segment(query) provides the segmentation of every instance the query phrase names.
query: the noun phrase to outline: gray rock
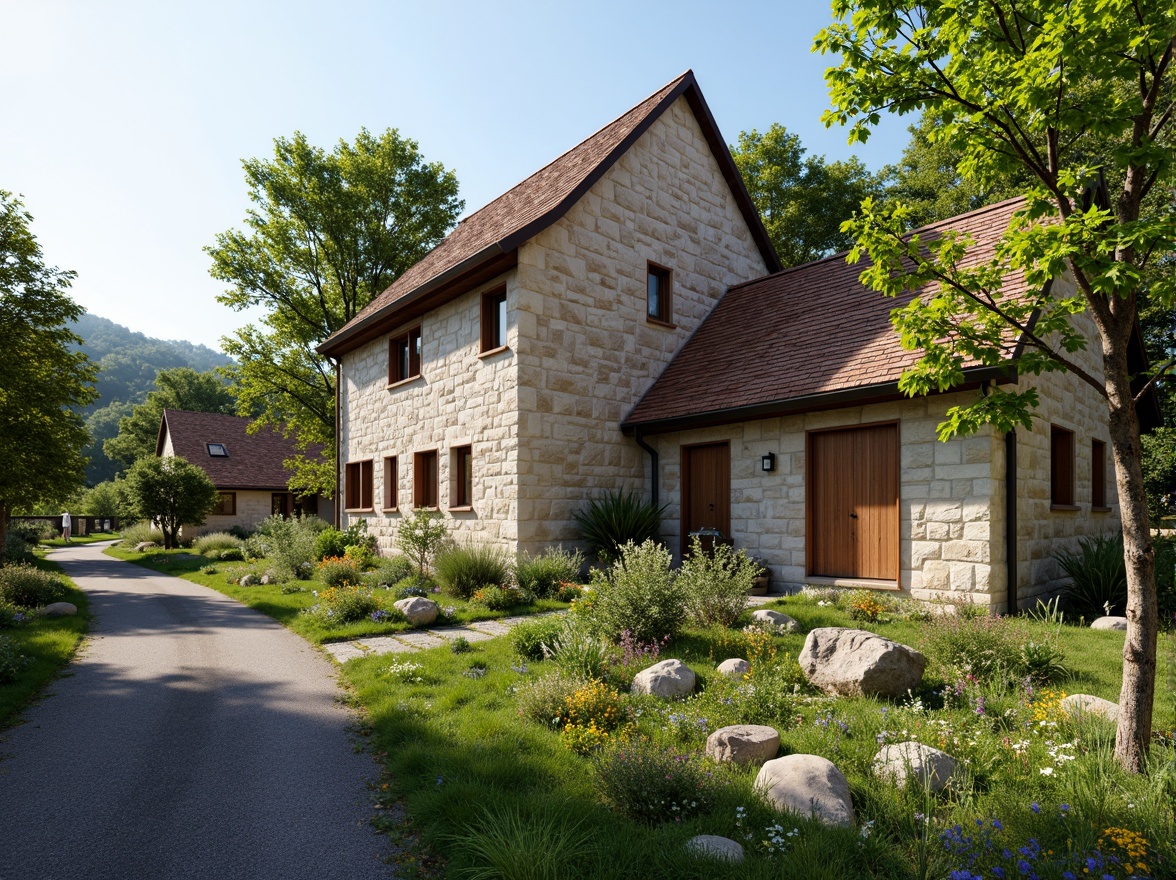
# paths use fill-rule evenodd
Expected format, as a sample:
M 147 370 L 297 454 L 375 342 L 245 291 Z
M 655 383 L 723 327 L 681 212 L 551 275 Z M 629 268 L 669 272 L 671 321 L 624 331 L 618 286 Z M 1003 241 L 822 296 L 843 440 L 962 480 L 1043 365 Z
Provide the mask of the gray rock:
M 754 764 L 761 765 L 776 756 L 780 745 L 780 735 L 773 727 L 762 725 L 733 725 L 718 729 L 708 737 L 705 749 L 706 754 L 716 761 L 740 764 Z
M 54 602 L 43 607 L 39 610 L 39 614 L 46 617 L 63 616 L 73 616 L 77 614 L 77 607 L 71 603 L 65 602 Z
M 259 580 L 254 574 L 247 574 L 242 576 L 238 582 L 240 586 L 245 587 L 253 586 L 258 584 Z
M 1061 702 L 1061 707 L 1067 714 L 1072 716 L 1085 714 L 1097 716 L 1116 723 L 1119 710 L 1118 704 L 1093 695 L 1083 694 L 1074 694 L 1064 698 Z
M 686 845 L 687 851 L 696 856 L 701 856 L 729 862 L 741 862 L 744 858 L 744 851 L 742 846 L 734 840 L 719 835 L 697 835 L 689 840 Z
M 940 792 L 948 785 L 957 767 L 957 759 L 940 750 L 917 742 L 909 741 L 884 746 L 875 758 L 874 769 L 876 775 L 893 782 L 902 788 L 911 777 L 917 780 L 918 785 L 933 792 Z
M 800 627 L 797 621 L 788 615 L 776 611 L 765 609 L 758 609 L 752 613 L 752 619 L 758 623 L 766 623 L 770 625 L 779 627 L 789 632 L 799 632 Z
M 1093 621 L 1090 625 L 1090 629 L 1107 630 L 1126 631 L 1128 627 L 1128 622 L 1126 617 L 1116 616 L 1103 616 Z
M 731 678 L 740 679 L 750 671 L 750 664 L 746 660 L 738 658 L 731 658 L 721 662 L 716 669 L 719 673 Z
M 811 630 L 797 660 L 810 682 L 827 693 L 844 696 L 879 696 L 898 697 L 919 686 L 927 659 L 916 650 L 867 631 L 847 628 L 830 627 Z
M 409 597 L 395 602 L 394 607 L 403 613 L 412 626 L 426 626 L 432 623 L 437 619 L 439 612 L 439 606 L 431 600 L 419 597 Z
M 260 585 L 269 585 L 274 582 L 269 574 L 263 574 L 260 579 Z
M 631 688 L 632 693 L 643 693 L 665 698 L 687 695 L 693 692 L 696 679 L 694 672 L 678 659 L 669 659 L 658 663 L 635 675 Z
M 851 826 L 856 824 L 849 786 L 845 777 L 832 762 L 820 756 L 797 754 L 775 759 L 765 763 L 759 772 L 755 785 L 780 810 L 818 819 L 826 825 Z
M 157 548 L 159 545 L 155 542 L 147 541 L 145 542 L 141 542 L 134 547 L 135 552 L 145 552 L 149 550 Z

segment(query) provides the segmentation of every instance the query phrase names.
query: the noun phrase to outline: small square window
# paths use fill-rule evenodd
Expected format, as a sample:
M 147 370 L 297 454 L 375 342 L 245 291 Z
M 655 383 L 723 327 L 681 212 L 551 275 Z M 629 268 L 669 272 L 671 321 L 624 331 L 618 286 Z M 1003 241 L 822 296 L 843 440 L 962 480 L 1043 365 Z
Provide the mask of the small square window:
M 438 455 L 436 450 L 415 453 L 414 460 L 414 506 L 418 508 L 438 508 Z
M 487 352 L 502 348 L 507 345 L 507 321 L 506 292 L 505 288 L 500 288 L 482 295 L 481 323 L 481 352 Z
M 451 454 L 451 489 L 450 506 L 454 508 L 467 508 L 472 506 L 472 447 L 468 445 L 454 448 Z
M 208 454 L 212 457 L 228 457 L 227 447 L 221 443 L 208 443 L 207 448 Z
M 398 479 L 397 458 L 393 456 L 384 457 L 383 492 L 383 509 L 388 510 L 395 510 L 398 506 Z
M 390 339 L 389 348 L 389 384 L 393 384 L 420 376 L 421 365 L 421 328 L 418 326 Z
M 672 323 L 671 292 L 671 270 L 649 262 L 647 269 L 647 318 L 652 321 L 668 324 Z
M 347 463 L 345 474 L 345 508 L 356 510 L 367 510 L 373 507 L 373 462 L 369 460 Z
M 221 492 L 219 495 L 218 507 L 212 512 L 213 515 L 232 516 L 236 515 L 236 496 L 234 492 Z
M 1092 440 L 1091 475 L 1092 494 L 1091 499 L 1092 507 L 1105 509 L 1107 505 L 1106 452 L 1106 444 L 1101 440 Z
M 1051 505 L 1061 507 L 1074 507 L 1075 448 L 1073 431 L 1051 425 Z

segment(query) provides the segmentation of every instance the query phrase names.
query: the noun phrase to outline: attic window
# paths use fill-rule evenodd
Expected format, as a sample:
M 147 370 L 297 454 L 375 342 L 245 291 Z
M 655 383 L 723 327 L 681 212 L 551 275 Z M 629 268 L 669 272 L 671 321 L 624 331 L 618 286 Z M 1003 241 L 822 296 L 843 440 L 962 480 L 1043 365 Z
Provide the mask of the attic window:
M 208 443 L 207 448 L 208 454 L 212 457 L 228 457 L 228 453 L 224 444 L 220 443 Z

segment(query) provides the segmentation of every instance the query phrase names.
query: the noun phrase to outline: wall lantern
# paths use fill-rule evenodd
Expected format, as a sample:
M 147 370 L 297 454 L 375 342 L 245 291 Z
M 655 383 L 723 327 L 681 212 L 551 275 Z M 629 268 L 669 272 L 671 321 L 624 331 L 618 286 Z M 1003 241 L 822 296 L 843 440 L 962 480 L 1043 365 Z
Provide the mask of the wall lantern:
M 776 456 L 770 452 L 765 454 L 761 458 L 761 469 L 765 472 L 771 472 L 775 470 Z

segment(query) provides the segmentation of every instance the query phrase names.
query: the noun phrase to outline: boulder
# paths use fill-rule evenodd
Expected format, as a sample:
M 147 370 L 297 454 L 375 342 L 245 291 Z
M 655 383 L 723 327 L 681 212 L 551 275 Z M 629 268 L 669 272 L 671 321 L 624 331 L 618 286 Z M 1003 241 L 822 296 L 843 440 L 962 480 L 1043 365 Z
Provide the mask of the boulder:
M 678 659 L 669 659 L 658 663 L 637 674 L 632 683 L 631 692 L 649 694 L 660 697 L 669 698 L 691 694 L 694 688 L 696 678 L 693 671 Z
M 260 585 L 269 585 L 274 582 L 273 578 L 268 573 L 261 576 L 260 581 Z
M 439 606 L 431 600 L 419 597 L 409 597 L 395 602 L 394 607 L 405 615 L 411 625 L 416 626 L 426 626 L 432 623 L 437 619 L 439 612 Z
M 145 552 L 149 550 L 157 548 L 159 546 L 156 542 L 148 541 L 137 543 L 134 549 L 137 552 Z
M 239 579 L 239 585 L 243 587 L 249 587 L 258 584 L 259 581 L 256 575 L 250 574 L 246 574 Z
M 758 609 L 752 613 L 753 620 L 758 623 L 764 623 L 781 628 L 788 632 L 799 632 L 800 627 L 797 621 L 788 615 L 776 611 L 765 609 Z
M 845 696 L 875 696 L 898 697 L 919 686 L 927 659 L 916 650 L 867 631 L 847 628 L 829 627 L 814 629 L 808 635 L 798 661 L 808 680 L 815 686 L 830 694 Z
M 1090 625 L 1091 629 L 1107 630 L 1126 631 L 1128 627 L 1128 622 L 1126 617 L 1116 616 L 1104 616 L 1096 619 Z
M 854 826 L 855 820 L 849 786 L 845 777 L 831 761 L 816 755 L 796 754 L 768 761 L 759 771 L 755 785 L 779 810 L 816 818 L 827 825 L 842 826 Z
M 1083 694 L 1074 694 L 1064 698 L 1061 702 L 1061 708 L 1070 716 L 1086 714 L 1102 717 L 1109 721 L 1116 722 L 1119 710 L 1118 704 L 1093 695 Z
M 65 602 L 54 602 L 43 607 L 39 610 L 39 614 L 46 617 L 63 616 L 73 616 L 77 614 L 77 607 L 71 603 Z
M 936 793 L 941 791 L 947 786 L 957 767 L 957 759 L 940 750 L 917 742 L 909 741 L 884 746 L 874 760 L 874 771 L 877 776 L 894 782 L 898 787 L 904 787 L 910 778 L 914 778 L 919 786 Z
M 689 840 L 686 845 L 687 851 L 696 856 L 701 856 L 729 862 L 741 862 L 744 858 L 744 850 L 740 844 L 732 839 L 716 835 L 697 835 Z
M 773 727 L 762 725 L 733 725 L 718 729 L 708 737 L 705 749 L 706 754 L 716 761 L 740 764 L 754 764 L 761 765 L 776 756 L 780 743 L 780 735 Z
M 740 679 L 750 671 L 750 665 L 748 661 L 738 658 L 731 658 L 721 662 L 717 667 L 717 671 L 721 674 L 734 679 Z

